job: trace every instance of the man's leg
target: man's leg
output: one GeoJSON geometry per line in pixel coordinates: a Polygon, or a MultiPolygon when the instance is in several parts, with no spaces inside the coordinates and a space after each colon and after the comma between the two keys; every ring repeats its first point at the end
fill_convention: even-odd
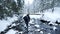
{"type": "Polygon", "coordinates": [[[28,22],[26,22],[27,30],[27,34],[28,34],[28,22]]]}

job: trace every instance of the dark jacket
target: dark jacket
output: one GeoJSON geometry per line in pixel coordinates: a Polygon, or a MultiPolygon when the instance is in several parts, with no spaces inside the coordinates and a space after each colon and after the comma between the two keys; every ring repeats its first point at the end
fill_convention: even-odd
{"type": "Polygon", "coordinates": [[[29,22],[30,21],[30,17],[31,16],[27,15],[23,18],[25,22],[29,22]]]}
{"type": "Polygon", "coordinates": [[[29,15],[25,15],[27,16],[23,17],[24,20],[27,26],[28,26],[28,24],[30,20],[30,16],[29,15]]]}

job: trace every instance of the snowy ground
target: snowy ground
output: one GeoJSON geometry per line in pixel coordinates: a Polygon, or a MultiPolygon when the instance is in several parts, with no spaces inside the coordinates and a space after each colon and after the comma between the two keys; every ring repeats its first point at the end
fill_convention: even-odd
{"type": "MultiPolygon", "coordinates": [[[[58,28],[59,31],[60,29],[59,30],[60,26],[56,27],[58,26],[54,27],[56,26],[52,26],[52,27],[46,24],[41,24],[40,20],[39,22],[40,18],[42,18],[46,20],[50,20],[48,21],[55,22],[57,20],[59,20],[60,22],[60,15],[59,17],[60,13],[60,8],[59,7],[55,7],[55,9],[53,13],[52,14],[51,9],[46,10],[45,14],[44,12],[44,17],[40,17],[43,15],[30,15],[31,21],[29,23],[29,27],[28,31],[29,29],[29,34],[38,34],[36,33],[41,34],[43,34],[43,32],[46,34],[53,34],[51,33],[55,34],[55,31],[54,30],[58,28]],[[52,28],[53,30],[52,31],[48,29],[52,28]],[[48,13],[48,11],[49,11],[49,12],[48,13]]],[[[5,19],[1,20],[0,21],[0,33],[2,31],[9,25],[13,22],[17,20],[18,18],[15,16],[11,17],[13,18],[8,17],[8,20],[3,20],[5,19]]],[[[7,33],[5,34],[14,34],[18,31],[11,30],[7,33]]],[[[24,14],[23,18],[25,16],[24,14]]],[[[53,22],[53,24],[54,24],[54,23],[53,22]]],[[[58,32],[58,34],[59,34],[59,33],[58,32]]]]}
{"type": "MultiPolygon", "coordinates": [[[[9,25],[13,22],[17,20],[17,18],[18,17],[14,16],[11,18],[12,17],[7,17],[7,20],[2,19],[4,20],[0,20],[0,32],[3,31],[5,30],[3,29],[6,29],[8,25],[9,25]]],[[[12,29],[12,31],[13,31],[13,30],[12,29]]]]}
{"type": "Polygon", "coordinates": [[[60,15],[59,17],[60,13],[60,8],[59,7],[55,7],[54,10],[53,14],[51,11],[51,9],[46,10],[45,14],[43,15],[45,15],[44,18],[48,20],[54,21],[55,20],[60,20],[60,15]]]}

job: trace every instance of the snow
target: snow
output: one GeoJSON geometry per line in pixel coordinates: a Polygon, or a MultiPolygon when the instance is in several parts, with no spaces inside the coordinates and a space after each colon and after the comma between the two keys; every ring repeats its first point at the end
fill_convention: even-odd
{"type": "MultiPolygon", "coordinates": [[[[43,15],[29,15],[31,19],[34,18],[34,19],[38,19],[43,15]]],[[[28,14],[24,14],[23,17],[27,15],[28,14]]]]}
{"type": "Polygon", "coordinates": [[[7,29],[5,28],[13,22],[17,20],[17,18],[18,17],[14,16],[11,18],[12,17],[7,17],[7,20],[2,19],[4,20],[0,20],[0,31],[4,31],[2,30],[7,29]]]}
{"type": "Polygon", "coordinates": [[[35,31],[40,31],[40,29],[36,29],[35,31]]]}
{"type": "Polygon", "coordinates": [[[41,27],[39,25],[35,25],[35,27],[38,27],[36,28],[41,27]]]}
{"type": "Polygon", "coordinates": [[[59,12],[60,8],[60,7],[55,7],[54,10],[53,14],[51,11],[51,9],[50,9],[44,13],[44,19],[52,21],[56,21],[56,20],[60,19],[60,15],[59,17],[60,13],[60,10],[59,12]]]}
{"type": "Polygon", "coordinates": [[[47,33],[50,34],[52,33],[47,33]]]}
{"type": "Polygon", "coordinates": [[[57,25],[59,24],[53,23],[55,22],[51,22],[48,24],[57,25]]]}
{"type": "Polygon", "coordinates": [[[13,27],[11,26],[16,26],[16,25],[15,23],[10,26],[13,27]]]}
{"type": "Polygon", "coordinates": [[[33,2],[33,0],[25,0],[25,4],[28,5],[32,4],[33,2]]]}
{"type": "MultiPolygon", "coordinates": [[[[41,17],[46,20],[48,20],[51,21],[50,24],[53,24],[54,25],[54,23],[57,19],[60,22],[60,16],[59,15],[60,15],[60,7],[55,7],[54,9],[55,9],[53,13],[51,12],[51,9],[48,10],[44,13],[44,17],[42,17],[42,15],[29,15],[30,17],[32,19],[33,17],[34,19],[40,19],[41,17]],[[48,12],[49,11],[49,12],[48,12]],[[53,22],[53,23],[52,22],[53,22]]],[[[3,20],[0,20],[0,32],[3,31],[4,29],[7,28],[8,25],[10,25],[13,22],[19,19],[15,15],[12,18],[11,17],[7,17],[7,20],[5,20],[3,19],[3,20]]],[[[9,30],[9,32],[7,32],[6,34],[15,34],[17,32],[13,30],[9,30]]],[[[41,34],[43,34],[43,31],[40,31],[40,29],[38,29],[36,31],[40,31],[41,34]]],[[[35,24],[36,27],[40,27],[40,25],[35,24]]],[[[32,22],[35,20],[32,20],[30,21],[30,24],[32,24],[32,22]]],[[[57,29],[56,27],[53,27],[53,30],[57,29]]],[[[23,15],[23,18],[26,14],[23,15]]],[[[15,26],[15,24],[12,25],[12,26],[15,26]]],[[[22,33],[21,31],[20,33],[22,33]]],[[[34,23],[33,23],[34,24],[34,23]]],[[[42,25],[41,25],[42,26],[42,25]]],[[[47,26],[47,25],[46,25],[47,26]]],[[[45,26],[44,26],[45,27],[45,26]]],[[[31,28],[31,27],[30,27],[31,28]]],[[[47,27],[46,27],[47,28],[47,27]]],[[[50,33],[49,34],[50,34],[50,33]]]]}
{"type": "Polygon", "coordinates": [[[18,20],[16,16],[14,14],[12,18],[11,17],[7,17],[7,18],[9,22],[13,22],[17,20],[18,20]]]}
{"type": "Polygon", "coordinates": [[[0,20],[0,31],[2,31],[6,28],[7,24],[8,26],[10,22],[9,21],[7,22],[6,20],[2,20],[1,22],[0,20]]]}
{"type": "Polygon", "coordinates": [[[15,4],[19,4],[17,2],[17,0],[13,0],[17,3],[15,4]]]}
{"type": "Polygon", "coordinates": [[[17,0],[13,0],[16,2],[17,4],[17,0]]]}
{"type": "Polygon", "coordinates": [[[15,34],[17,32],[15,31],[11,29],[12,30],[8,30],[10,31],[5,34],[15,34]]]}
{"type": "Polygon", "coordinates": [[[43,15],[30,15],[30,18],[38,19],[43,15]]]}
{"type": "Polygon", "coordinates": [[[58,28],[54,26],[53,29],[54,31],[58,28]]]}
{"type": "MultiPolygon", "coordinates": [[[[60,7],[55,7],[54,10],[53,14],[51,11],[53,10],[50,9],[46,10],[44,14],[44,17],[42,17],[43,19],[54,22],[54,21],[59,20],[60,22],[60,15],[59,17],[60,13],[60,7]]],[[[41,18],[42,15],[29,15],[31,19],[32,18],[37,19],[41,18]]]]}
{"type": "MultiPolygon", "coordinates": [[[[53,21],[60,20],[60,15],[59,17],[60,13],[60,7],[55,7],[54,10],[53,14],[51,11],[53,10],[50,9],[46,10],[44,14],[44,17],[41,17],[46,20],[53,21]]],[[[30,15],[29,14],[30,18],[38,19],[43,15],[30,15]]],[[[26,15],[25,13],[24,16],[26,15]]]]}
{"type": "Polygon", "coordinates": [[[20,31],[22,32],[18,32],[22,34],[24,32],[20,31]]]}
{"type": "Polygon", "coordinates": [[[29,23],[31,24],[35,24],[33,23],[34,21],[35,20],[31,19],[29,23]]]}
{"type": "Polygon", "coordinates": [[[43,31],[40,31],[41,34],[43,34],[43,31]]]}

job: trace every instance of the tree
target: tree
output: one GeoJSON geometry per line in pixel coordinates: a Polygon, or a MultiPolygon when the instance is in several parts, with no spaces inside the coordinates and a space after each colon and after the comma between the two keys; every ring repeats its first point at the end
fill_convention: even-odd
{"type": "Polygon", "coordinates": [[[54,10],[54,4],[55,6],[54,0],[52,0],[51,6],[52,10],[53,13],[54,10]]]}
{"type": "Polygon", "coordinates": [[[22,8],[24,4],[25,3],[21,1],[23,0],[17,0],[17,4],[14,0],[0,0],[1,1],[0,4],[1,4],[0,7],[0,19],[4,18],[5,16],[4,15],[11,17],[14,15],[12,14],[19,14],[19,12],[22,8]]]}

